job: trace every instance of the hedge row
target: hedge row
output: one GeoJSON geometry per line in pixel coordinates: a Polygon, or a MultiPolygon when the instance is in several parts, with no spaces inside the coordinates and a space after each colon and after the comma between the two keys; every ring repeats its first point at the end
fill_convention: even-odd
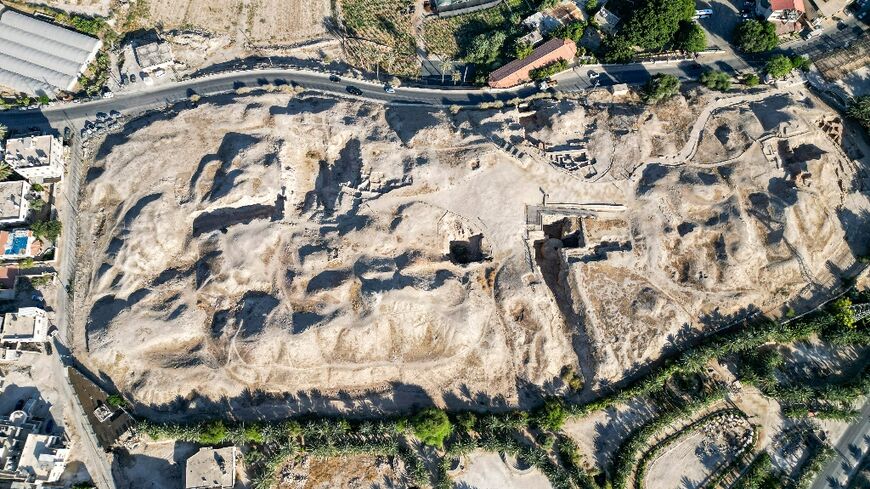
{"type": "Polygon", "coordinates": [[[708,394],[703,398],[683,406],[668,405],[669,409],[661,413],[655,418],[631,433],[627,439],[621,444],[614,455],[611,478],[613,489],[624,489],[634,467],[637,455],[646,445],[650,438],[679,419],[691,416],[695,413],[724,398],[725,390],[720,388],[708,394]]]}

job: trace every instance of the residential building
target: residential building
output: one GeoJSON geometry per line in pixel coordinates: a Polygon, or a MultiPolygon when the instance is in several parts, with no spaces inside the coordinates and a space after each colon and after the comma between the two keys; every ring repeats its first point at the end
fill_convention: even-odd
{"type": "Polygon", "coordinates": [[[185,489],[231,489],[235,483],[236,459],[237,451],[236,447],[216,448],[202,448],[187,460],[185,470],[185,489]]]}
{"type": "Polygon", "coordinates": [[[139,67],[144,71],[149,72],[168,67],[173,63],[173,55],[169,43],[160,41],[162,42],[154,42],[134,47],[134,54],[139,67]]]}
{"type": "Polygon", "coordinates": [[[609,34],[615,34],[617,27],[621,20],[618,16],[602,6],[598,11],[593,18],[599,27],[601,29],[609,34]]]}
{"type": "Polygon", "coordinates": [[[530,55],[522,59],[512,61],[492,72],[489,77],[489,85],[494,88],[506,88],[530,81],[530,71],[560,60],[572,60],[576,53],[576,45],[572,40],[558,39],[551,39],[533,50],[530,55]]]}
{"type": "Polygon", "coordinates": [[[523,26],[530,32],[520,39],[533,47],[544,40],[546,36],[563,25],[578,21],[584,21],[588,20],[588,15],[575,2],[566,0],[549,9],[533,14],[522,21],[523,26]]]}
{"type": "Polygon", "coordinates": [[[756,5],[756,13],[767,20],[774,23],[797,23],[806,11],[803,0],[757,0],[756,5]]]}
{"type": "Polygon", "coordinates": [[[19,308],[17,312],[11,313],[6,313],[0,326],[0,343],[9,344],[34,343],[43,343],[47,341],[49,324],[47,316],[45,311],[39,308],[33,307],[19,308]]]}
{"type": "Polygon", "coordinates": [[[8,230],[0,230],[0,253],[1,251],[0,260],[17,260],[34,257],[42,251],[42,246],[40,241],[34,238],[31,230],[22,228],[8,230]]]}
{"type": "Polygon", "coordinates": [[[26,220],[29,209],[29,203],[26,198],[30,185],[25,181],[8,181],[6,182],[0,182],[0,225],[8,225],[23,224],[26,220]]]}
{"type": "Polygon", "coordinates": [[[96,55],[102,45],[100,40],[0,6],[0,85],[16,91],[38,96],[43,95],[53,96],[62,91],[71,91],[77,84],[79,77],[96,55]]]}
{"type": "Polygon", "coordinates": [[[45,484],[58,481],[65,469],[70,452],[63,437],[51,434],[43,433],[44,420],[36,418],[32,415],[38,399],[32,398],[26,401],[22,409],[14,411],[8,416],[0,417],[0,483],[10,482],[14,485],[29,487],[41,487],[45,484]]]}
{"type": "Polygon", "coordinates": [[[31,182],[40,183],[47,180],[59,180],[63,175],[65,165],[63,153],[63,146],[59,138],[47,135],[7,139],[4,157],[4,161],[19,174],[31,182]]]}

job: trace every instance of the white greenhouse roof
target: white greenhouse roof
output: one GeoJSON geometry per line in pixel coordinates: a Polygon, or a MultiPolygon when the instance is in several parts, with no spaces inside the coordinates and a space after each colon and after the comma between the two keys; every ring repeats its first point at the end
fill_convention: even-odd
{"type": "Polygon", "coordinates": [[[15,90],[35,95],[47,94],[52,95],[59,91],[72,89],[81,73],[95,56],[101,46],[100,40],[0,7],[0,84],[15,90]]]}

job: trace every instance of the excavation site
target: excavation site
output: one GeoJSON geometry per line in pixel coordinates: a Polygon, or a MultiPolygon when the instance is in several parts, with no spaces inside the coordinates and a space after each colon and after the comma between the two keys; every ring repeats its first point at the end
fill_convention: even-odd
{"type": "Polygon", "coordinates": [[[394,412],[425,405],[480,409],[533,405],[544,395],[564,391],[567,371],[583,379],[582,397],[629,377],[680,345],[762,311],[773,316],[798,313],[816,305],[852,269],[867,240],[867,200],[858,191],[862,182],[842,142],[842,123],[822,103],[801,92],[772,90],[720,98],[699,93],[651,106],[601,93],[586,100],[538,100],[513,108],[447,110],[370,103],[317,94],[255,93],[219,97],[134,120],[95,145],[80,204],[74,323],[77,352],[84,363],[154,415],[183,409],[193,413],[231,403],[236,417],[278,417],[301,412],[394,412]]]}

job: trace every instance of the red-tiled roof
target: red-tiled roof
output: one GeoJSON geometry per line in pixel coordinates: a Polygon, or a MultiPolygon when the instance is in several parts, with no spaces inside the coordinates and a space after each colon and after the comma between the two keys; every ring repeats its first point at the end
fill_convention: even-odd
{"type": "Polygon", "coordinates": [[[771,8],[773,11],[788,10],[797,10],[805,13],[805,9],[803,0],[770,0],[771,8]]]}
{"type": "Polygon", "coordinates": [[[525,70],[529,70],[535,67],[542,66],[541,61],[544,64],[557,60],[559,57],[548,59],[553,53],[567,45],[571,46],[576,53],[576,46],[573,41],[565,39],[551,39],[535,49],[531,54],[524,58],[512,61],[492,72],[489,77],[490,82],[494,82],[503,79],[515,73],[525,70]]]}

